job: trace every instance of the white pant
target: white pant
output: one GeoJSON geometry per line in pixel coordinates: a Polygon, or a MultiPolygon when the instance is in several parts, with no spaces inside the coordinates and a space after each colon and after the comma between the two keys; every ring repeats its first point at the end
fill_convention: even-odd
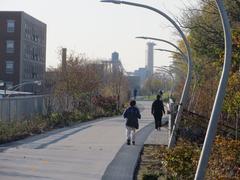
{"type": "Polygon", "coordinates": [[[134,128],[126,126],[127,134],[127,139],[130,140],[135,141],[136,128],[134,128]]]}

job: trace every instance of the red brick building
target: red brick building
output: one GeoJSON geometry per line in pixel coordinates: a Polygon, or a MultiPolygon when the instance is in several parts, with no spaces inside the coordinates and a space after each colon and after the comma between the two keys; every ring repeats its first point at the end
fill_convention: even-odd
{"type": "MultiPolygon", "coordinates": [[[[44,78],[46,63],[46,24],[23,12],[11,11],[0,11],[0,80],[5,82],[8,88],[21,83],[34,81],[37,80],[43,80],[44,78]]],[[[33,91],[34,89],[33,85],[31,84],[27,86],[25,86],[20,90],[29,91],[33,91]]]]}

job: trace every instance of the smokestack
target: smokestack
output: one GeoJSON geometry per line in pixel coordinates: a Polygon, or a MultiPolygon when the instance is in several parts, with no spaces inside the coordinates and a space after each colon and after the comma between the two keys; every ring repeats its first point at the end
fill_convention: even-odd
{"type": "Polygon", "coordinates": [[[147,56],[146,63],[147,71],[147,75],[148,77],[152,76],[153,72],[154,58],[154,47],[156,44],[152,42],[148,42],[147,45],[147,56]]]}
{"type": "Polygon", "coordinates": [[[62,73],[64,73],[65,74],[67,70],[66,65],[67,67],[67,48],[62,48],[62,73]]]}

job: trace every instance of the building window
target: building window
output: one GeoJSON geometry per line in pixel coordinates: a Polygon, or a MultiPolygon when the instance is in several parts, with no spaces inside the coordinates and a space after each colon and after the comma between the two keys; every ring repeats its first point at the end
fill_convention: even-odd
{"type": "Polygon", "coordinates": [[[12,40],[7,40],[6,43],[6,52],[9,53],[14,53],[14,41],[12,40]]]}
{"type": "Polygon", "coordinates": [[[14,62],[12,61],[6,61],[6,74],[13,74],[14,70],[14,62]]]}
{"type": "Polygon", "coordinates": [[[9,32],[10,33],[15,31],[15,21],[13,20],[7,20],[7,32],[9,32]]]}

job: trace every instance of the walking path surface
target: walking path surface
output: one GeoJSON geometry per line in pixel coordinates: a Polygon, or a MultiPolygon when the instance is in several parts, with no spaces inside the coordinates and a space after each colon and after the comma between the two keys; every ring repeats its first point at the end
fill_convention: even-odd
{"type": "MultiPolygon", "coordinates": [[[[7,145],[0,146],[0,179],[5,180],[26,180],[30,179],[53,180],[92,180],[107,179],[108,170],[111,166],[119,157],[120,152],[125,153],[129,151],[122,151],[126,146],[124,145],[126,140],[124,122],[123,118],[121,117],[107,118],[103,119],[81,124],[73,127],[56,130],[7,145]]],[[[128,146],[127,149],[133,153],[133,156],[128,156],[130,161],[133,159],[138,160],[138,154],[146,138],[153,129],[153,119],[150,113],[151,102],[145,102],[139,102],[143,110],[142,115],[142,120],[140,120],[140,129],[135,146],[128,146]]],[[[124,163],[117,165],[123,167],[124,163]]],[[[128,167],[133,166],[131,163],[128,167]]],[[[125,172],[129,174],[133,172],[125,172]]]]}
{"type": "MultiPolygon", "coordinates": [[[[168,127],[165,126],[161,128],[161,131],[157,131],[155,130],[151,132],[147,139],[144,143],[146,145],[168,145],[169,139],[169,134],[168,127]]],[[[168,118],[166,115],[166,117],[162,119],[166,122],[168,118]]]]}

